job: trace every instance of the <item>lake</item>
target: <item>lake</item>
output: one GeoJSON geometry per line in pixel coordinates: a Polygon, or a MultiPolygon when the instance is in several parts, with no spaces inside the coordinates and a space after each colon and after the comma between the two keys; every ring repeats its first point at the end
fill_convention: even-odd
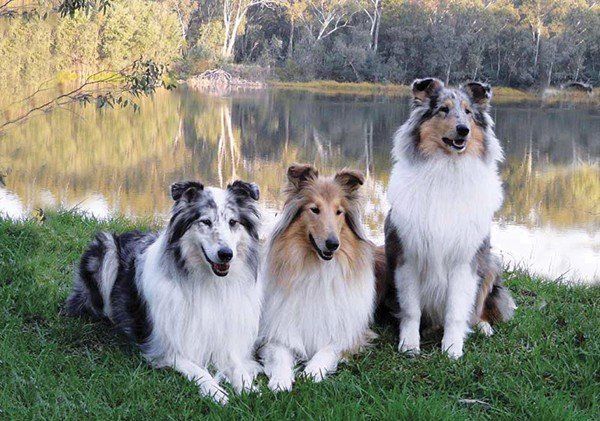
{"type": "MultiPolygon", "coordinates": [[[[385,194],[391,166],[390,153],[392,135],[409,114],[409,99],[396,96],[330,95],[288,90],[264,90],[234,93],[222,98],[181,88],[173,92],[163,92],[142,101],[139,114],[129,110],[99,110],[79,107],[36,117],[0,137],[0,169],[5,185],[0,184],[0,215],[15,219],[25,218],[35,209],[76,209],[98,218],[108,218],[115,215],[166,217],[171,204],[167,189],[172,181],[197,178],[206,184],[224,185],[236,177],[253,180],[261,186],[262,202],[270,218],[282,204],[280,192],[288,165],[294,162],[311,162],[325,174],[346,167],[358,168],[367,174],[365,218],[374,242],[383,243],[382,227],[387,209],[385,194]]],[[[492,114],[507,157],[501,168],[505,185],[505,201],[493,224],[492,243],[508,267],[526,269],[546,279],[592,283],[600,281],[600,111],[583,108],[546,108],[537,103],[494,104],[492,114]]]]}

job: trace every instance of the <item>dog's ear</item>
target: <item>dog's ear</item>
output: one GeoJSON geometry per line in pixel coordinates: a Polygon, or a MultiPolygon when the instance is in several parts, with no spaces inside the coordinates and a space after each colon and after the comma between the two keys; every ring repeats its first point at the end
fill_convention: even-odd
{"type": "Polygon", "coordinates": [[[312,166],[308,164],[293,164],[288,168],[287,173],[288,181],[298,190],[302,188],[306,182],[314,179],[318,178],[318,171],[312,166]]]}
{"type": "Polygon", "coordinates": [[[364,184],[365,179],[364,175],[359,171],[345,169],[340,171],[335,175],[334,180],[336,182],[346,191],[349,193],[355,192],[358,188],[364,184]]]}
{"type": "Polygon", "coordinates": [[[227,189],[234,194],[245,198],[248,197],[256,201],[259,200],[260,193],[258,185],[254,183],[249,183],[241,180],[237,180],[227,186],[227,189]]]}
{"type": "Polygon", "coordinates": [[[475,104],[482,106],[487,107],[492,97],[492,90],[490,85],[486,83],[473,82],[469,82],[461,86],[461,88],[471,99],[475,104]]]}
{"type": "Polygon", "coordinates": [[[203,184],[195,181],[186,181],[182,182],[176,182],[171,185],[171,195],[174,201],[183,200],[191,202],[197,199],[199,194],[204,188],[203,184]]]}
{"type": "Polygon", "coordinates": [[[432,96],[437,94],[444,86],[443,82],[436,78],[425,78],[423,79],[417,79],[413,82],[411,87],[414,100],[421,103],[432,96]]]}

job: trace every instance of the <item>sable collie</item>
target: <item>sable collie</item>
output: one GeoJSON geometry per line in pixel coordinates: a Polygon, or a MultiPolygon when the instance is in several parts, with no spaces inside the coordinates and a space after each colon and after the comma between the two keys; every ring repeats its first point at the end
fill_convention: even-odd
{"type": "Polygon", "coordinates": [[[395,285],[399,307],[400,324],[399,347],[400,352],[418,353],[420,349],[420,323],[422,318],[435,326],[443,325],[442,349],[452,358],[462,357],[464,340],[471,327],[476,325],[486,336],[493,333],[491,323],[508,320],[516,308],[510,293],[501,284],[501,266],[490,250],[490,231],[493,214],[501,207],[503,192],[496,165],[502,158],[502,150],[493,130],[493,123],[488,113],[491,89],[487,84],[469,83],[457,89],[447,88],[438,79],[428,78],[415,81],[412,85],[413,107],[410,117],[395,134],[393,155],[394,163],[389,184],[388,199],[391,206],[385,225],[385,244],[389,278],[395,285]]]}
{"type": "Polygon", "coordinates": [[[290,390],[294,381],[294,367],[297,360],[307,361],[303,373],[316,382],[335,370],[343,355],[359,350],[372,336],[369,326],[373,316],[375,293],[374,256],[376,249],[366,238],[361,222],[359,188],[364,182],[363,174],[345,169],[330,178],[319,177],[316,169],[308,165],[293,165],[288,169],[285,205],[268,244],[264,269],[265,301],[261,318],[260,336],[263,344],[260,353],[269,380],[268,385],[271,390],[290,390]]]}
{"type": "Polygon", "coordinates": [[[168,227],[158,233],[129,232],[122,235],[99,233],[82,257],[72,293],[67,302],[67,311],[72,315],[87,314],[110,321],[122,332],[138,344],[145,357],[156,367],[172,367],[198,385],[201,393],[221,403],[227,402],[227,394],[207,369],[212,366],[229,381],[237,392],[250,390],[260,367],[252,358],[259,327],[261,292],[257,279],[259,256],[258,233],[259,213],[255,204],[260,194],[256,185],[240,181],[230,184],[226,190],[208,187],[194,181],[174,183],[170,192],[174,202],[168,227]]]}

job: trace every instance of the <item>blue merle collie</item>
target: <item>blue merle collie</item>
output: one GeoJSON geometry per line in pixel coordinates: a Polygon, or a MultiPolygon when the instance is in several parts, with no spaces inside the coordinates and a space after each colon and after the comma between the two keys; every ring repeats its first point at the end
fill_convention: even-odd
{"type": "Polygon", "coordinates": [[[156,367],[172,367],[197,384],[202,395],[209,396],[221,403],[227,403],[227,394],[207,369],[212,367],[231,384],[236,392],[254,390],[253,382],[260,366],[252,359],[259,326],[261,291],[257,278],[259,259],[258,225],[259,213],[257,206],[259,191],[256,185],[237,180],[224,189],[204,186],[194,181],[174,183],[170,188],[174,203],[168,227],[158,233],[129,232],[124,234],[99,233],[82,257],[72,293],[67,302],[67,311],[72,315],[88,314],[95,317],[107,319],[139,345],[145,357],[156,367]]]}
{"type": "Polygon", "coordinates": [[[488,113],[491,89],[487,84],[469,83],[457,89],[448,88],[438,79],[428,78],[415,81],[412,86],[413,108],[409,118],[395,134],[393,155],[394,163],[389,183],[388,198],[391,208],[385,224],[385,243],[389,282],[396,288],[400,320],[399,351],[415,354],[420,351],[420,328],[422,320],[444,328],[442,348],[452,358],[462,357],[464,340],[471,327],[477,327],[486,335],[493,334],[491,323],[510,319],[516,306],[511,296],[501,283],[501,266],[490,250],[490,232],[493,214],[501,207],[503,193],[497,166],[503,155],[501,147],[493,131],[493,123],[488,113]]]}

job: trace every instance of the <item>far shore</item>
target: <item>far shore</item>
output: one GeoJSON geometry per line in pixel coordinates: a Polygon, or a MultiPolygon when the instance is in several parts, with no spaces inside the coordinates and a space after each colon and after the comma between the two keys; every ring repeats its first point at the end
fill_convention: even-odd
{"type": "MultiPolygon", "coordinates": [[[[292,90],[309,91],[324,94],[380,95],[395,96],[405,96],[410,94],[410,87],[406,85],[363,82],[340,82],[328,80],[315,80],[307,82],[294,82],[268,81],[267,86],[275,88],[292,90]]],[[[562,91],[558,88],[550,88],[543,91],[524,90],[507,87],[493,87],[494,102],[542,101],[549,104],[568,102],[600,105],[600,96],[595,93],[591,95],[576,91],[562,91]]]]}

